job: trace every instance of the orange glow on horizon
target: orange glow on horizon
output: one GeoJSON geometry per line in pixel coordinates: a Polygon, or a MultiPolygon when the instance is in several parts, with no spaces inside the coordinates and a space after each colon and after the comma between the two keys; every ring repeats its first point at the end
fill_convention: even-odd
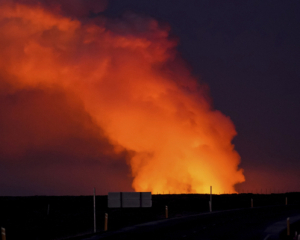
{"type": "MultiPolygon", "coordinates": [[[[127,161],[131,168],[131,173],[134,179],[132,185],[136,191],[183,193],[209,193],[209,186],[213,186],[213,193],[235,192],[234,185],[244,181],[242,170],[238,168],[240,157],[231,142],[236,133],[233,122],[219,111],[213,109],[206,95],[206,87],[199,84],[176,53],[176,42],[168,38],[169,29],[160,26],[155,20],[133,16],[121,21],[105,19],[96,23],[97,19],[83,23],[39,6],[14,3],[2,3],[0,10],[0,90],[13,92],[25,89],[59,89],[67,95],[74,106],[82,104],[84,109],[104,133],[109,142],[115,146],[115,153],[125,148],[132,156],[127,161]],[[7,91],[6,85],[10,86],[7,91]]],[[[64,134],[62,129],[57,135],[64,134]]]]}

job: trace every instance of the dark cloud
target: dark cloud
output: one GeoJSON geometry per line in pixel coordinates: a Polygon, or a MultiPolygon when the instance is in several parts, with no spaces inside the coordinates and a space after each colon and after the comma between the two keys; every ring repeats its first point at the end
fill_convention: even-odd
{"type": "Polygon", "coordinates": [[[96,125],[85,111],[79,100],[72,96],[68,96],[57,88],[53,89],[25,89],[4,93],[2,87],[0,97],[0,184],[1,194],[5,195],[60,194],[90,194],[94,185],[98,192],[104,194],[110,190],[117,189],[131,190],[131,182],[130,171],[126,163],[130,153],[124,151],[115,154],[114,148],[103,134],[102,130],[96,125]]]}

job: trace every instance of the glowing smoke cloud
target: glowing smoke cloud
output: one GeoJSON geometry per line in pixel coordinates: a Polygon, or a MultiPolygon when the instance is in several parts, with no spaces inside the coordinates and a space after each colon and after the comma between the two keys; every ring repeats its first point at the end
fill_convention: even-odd
{"type": "Polygon", "coordinates": [[[161,27],[155,20],[128,14],[121,20],[111,20],[100,17],[83,23],[61,15],[64,11],[53,8],[46,9],[45,4],[25,4],[0,1],[0,71],[2,92],[6,83],[10,85],[9,91],[13,92],[22,89],[60,89],[66,96],[74,96],[73,106],[83,104],[85,110],[104,133],[109,142],[115,146],[114,150],[117,154],[124,149],[132,153],[128,163],[131,168],[133,179],[133,188],[138,191],[147,191],[158,192],[169,191],[178,193],[187,192],[208,192],[211,184],[215,191],[235,192],[234,185],[244,181],[243,171],[238,169],[240,158],[230,141],[236,134],[234,126],[229,118],[211,107],[204,86],[199,85],[183,62],[176,54],[176,42],[168,38],[168,27],[161,27]]]}

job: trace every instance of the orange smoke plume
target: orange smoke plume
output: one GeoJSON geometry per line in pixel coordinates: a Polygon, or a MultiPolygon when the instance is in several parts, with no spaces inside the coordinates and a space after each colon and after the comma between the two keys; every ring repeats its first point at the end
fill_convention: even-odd
{"type": "MultiPolygon", "coordinates": [[[[117,154],[125,150],[131,153],[127,161],[130,166],[133,179],[132,187],[137,191],[143,191],[181,193],[203,193],[209,191],[209,186],[213,186],[214,192],[235,192],[234,185],[244,181],[242,170],[238,168],[240,158],[231,142],[236,133],[234,126],[230,119],[212,108],[206,93],[206,87],[197,82],[176,52],[176,41],[169,38],[168,27],[160,26],[157,21],[128,14],[121,20],[110,20],[102,17],[83,22],[72,18],[55,8],[47,8],[45,4],[25,4],[9,1],[0,1],[0,90],[11,93],[25,89],[59,89],[69,100],[69,106],[81,106],[114,147],[113,151],[117,154]]],[[[50,137],[58,139],[65,133],[65,129],[60,129],[50,137]]],[[[73,116],[80,126],[87,123],[81,119],[73,116]]],[[[53,111],[53,118],[57,118],[58,112],[53,111]]],[[[49,138],[41,135],[38,139],[49,138]]],[[[94,130],[88,129],[95,134],[94,130]]]]}

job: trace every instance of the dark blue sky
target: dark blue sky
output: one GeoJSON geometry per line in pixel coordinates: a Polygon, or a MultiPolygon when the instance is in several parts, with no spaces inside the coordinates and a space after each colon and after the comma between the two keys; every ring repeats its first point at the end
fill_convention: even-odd
{"type": "Polygon", "coordinates": [[[107,9],[104,14],[113,17],[118,17],[127,11],[152,17],[171,26],[171,32],[179,38],[178,50],[191,66],[193,73],[209,85],[215,108],[221,111],[232,119],[239,135],[233,140],[237,150],[241,156],[242,161],[240,166],[245,170],[246,182],[236,187],[242,191],[264,191],[300,190],[299,176],[300,158],[299,138],[300,134],[300,107],[299,84],[300,72],[299,66],[300,60],[300,2],[295,0],[290,1],[268,0],[261,1],[255,0],[248,1],[198,0],[110,0],[107,9]]]}

